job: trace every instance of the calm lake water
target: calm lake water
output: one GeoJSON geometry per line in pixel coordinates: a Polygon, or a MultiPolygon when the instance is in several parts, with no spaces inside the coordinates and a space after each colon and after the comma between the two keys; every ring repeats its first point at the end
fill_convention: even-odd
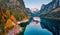
{"type": "Polygon", "coordinates": [[[34,19],[34,17],[30,23],[29,25],[27,25],[26,30],[25,30],[24,35],[54,35],[49,31],[47,29],[42,29],[41,25],[40,25],[40,22],[41,20],[39,20],[40,18],[38,17],[34,19]],[[36,21],[33,21],[36,20],[36,21]],[[38,22],[37,22],[38,21],[38,22]]]}

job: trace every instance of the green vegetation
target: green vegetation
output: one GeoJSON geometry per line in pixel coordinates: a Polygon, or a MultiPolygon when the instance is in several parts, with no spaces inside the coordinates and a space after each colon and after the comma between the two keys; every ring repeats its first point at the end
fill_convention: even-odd
{"type": "Polygon", "coordinates": [[[47,15],[45,16],[51,17],[55,17],[60,18],[60,11],[56,11],[58,12],[54,12],[50,13],[47,15]]]}
{"type": "Polygon", "coordinates": [[[60,20],[60,11],[57,11],[53,12],[49,12],[45,14],[44,13],[40,15],[40,17],[45,18],[57,20],[60,20]]]}
{"type": "MultiPolygon", "coordinates": [[[[0,0],[0,35],[7,35],[8,31],[13,29],[15,26],[12,25],[12,22],[16,22],[15,23],[18,21],[23,21],[29,18],[29,15],[26,13],[23,1],[21,0],[17,0],[21,2],[18,2],[22,5],[18,5],[16,4],[15,6],[13,2],[13,4],[8,1],[10,0],[0,0]]],[[[23,26],[24,25],[23,30],[24,31],[19,34],[23,35],[25,28],[27,24],[28,23],[24,24],[23,25],[21,26],[20,24],[21,28],[23,26]]],[[[17,25],[16,24],[16,26],[17,26],[17,25]]]]}

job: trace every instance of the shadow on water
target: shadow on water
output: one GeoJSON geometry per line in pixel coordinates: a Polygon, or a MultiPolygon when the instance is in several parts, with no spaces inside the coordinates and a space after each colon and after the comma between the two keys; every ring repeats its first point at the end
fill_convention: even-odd
{"type": "Polygon", "coordinates": [[[33,18],[31,17],[28,22],[23,23],[19,24],[19,25],[25,29],[22,30],[24,31],[20,33],[17,35],[24,35],[24,32],[26,30],[26,26],[29,25],[33,18]]]}
{"type": "Polygon", "coordinates": [[[43,18],[41,20],[41,24],[42,28],[46,28],[47,29],[53,33],[53,35],[60,35],[60,29],[59,31],[60,27],[60,20],[49,19],[43,18]]]}

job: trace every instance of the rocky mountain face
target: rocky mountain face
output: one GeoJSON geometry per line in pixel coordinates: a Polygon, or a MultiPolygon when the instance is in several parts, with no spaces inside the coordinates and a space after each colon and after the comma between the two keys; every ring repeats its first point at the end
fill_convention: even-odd
{"type": "Polygon", "coordinates": [[[6,10],[10,10],[15,16],[17,19],[17,20],[20,19],[21,21],[22,17],[24,17],[26,20],[26,15],[28,18],[28,15],[26,11],[25,6],[23,0],[0,0],[0,7],[4,9],[6,12],[6,10]],[[21,18],[19,18],[20,16],[21,18]],[[18,16],[17,17],[17,15],[18,15],[18,16]]]}
{"type": "Polygon", "coordinates": [[[22,11],[25,11],[25,6],[23,0],[3,0],[0,2],[0,6],[4,8],[5,9],[10,9],[20,11],[18,10],[22,11]]]}
{"type": "Polygon", "coordinates": [[[51,0],[53,1],[47,4],[48,5],[43,4],[40,11],[40,13],[41,11],[40,16],[44,16],[44,15],[49,13],[53,10],[59,7],[60,7],[60,0],[51,0]]]}
{"type": "Polygon", "coordinates": [[[33,17],[38,15],[36,14],[40,14],[39,10],[36,10],[32,11],[31,9],[27,8],[26,9],[27,13],[31,16],[33,17]]]}
{"type": "Polygon", "coordinates": [[[32,14],[31,10],[28,8],[26,8],[27,13],[31,16],[32,14]]]}
{"type": "MultiPolygon", "coordinates": [[[[29,15],[26,13],[25,6],[23,0],[0,0],[0,35],[8,35],[9,32],[9,30],[12,31],[14,27],[14,31],[19,27],[19,25],[18,25],[18,20],[20,23],[22,21],[28,22],[26,20],[28,20],[29,17],[29,15]],[[14,25],[14,24],[16,24],[14,25]]],[[[19,34],[22,35],[24,32],[25,27],[23,27],[24,29],[22,29],[23,31],[19,34]]],[[[23,23],[23,25],[22,26],[26,26],[28,23],[26,23],[24,24],[23,22],[22,23],[23,23]]],[[[20,26],[21,26],[21,25],[20,26]]],[[[21,27],[22,28],[22,27],[21,27]]],[[[17,31],[18,31],[18,30],[17,31]]],[[[12,34],[13,35],[13,34],[12,34]]]]}

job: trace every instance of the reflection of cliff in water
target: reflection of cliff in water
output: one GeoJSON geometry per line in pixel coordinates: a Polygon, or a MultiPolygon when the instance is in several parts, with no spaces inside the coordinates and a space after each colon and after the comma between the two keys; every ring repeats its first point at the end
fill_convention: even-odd
{"type": "Polygon", "coordinates": [[[41,19],[41,24],[42,28],[45,28],[52,32],[54,35],[60,35],[60,21],[59,20],[47,19],[43,19],[45,18],[41,19]]]}

